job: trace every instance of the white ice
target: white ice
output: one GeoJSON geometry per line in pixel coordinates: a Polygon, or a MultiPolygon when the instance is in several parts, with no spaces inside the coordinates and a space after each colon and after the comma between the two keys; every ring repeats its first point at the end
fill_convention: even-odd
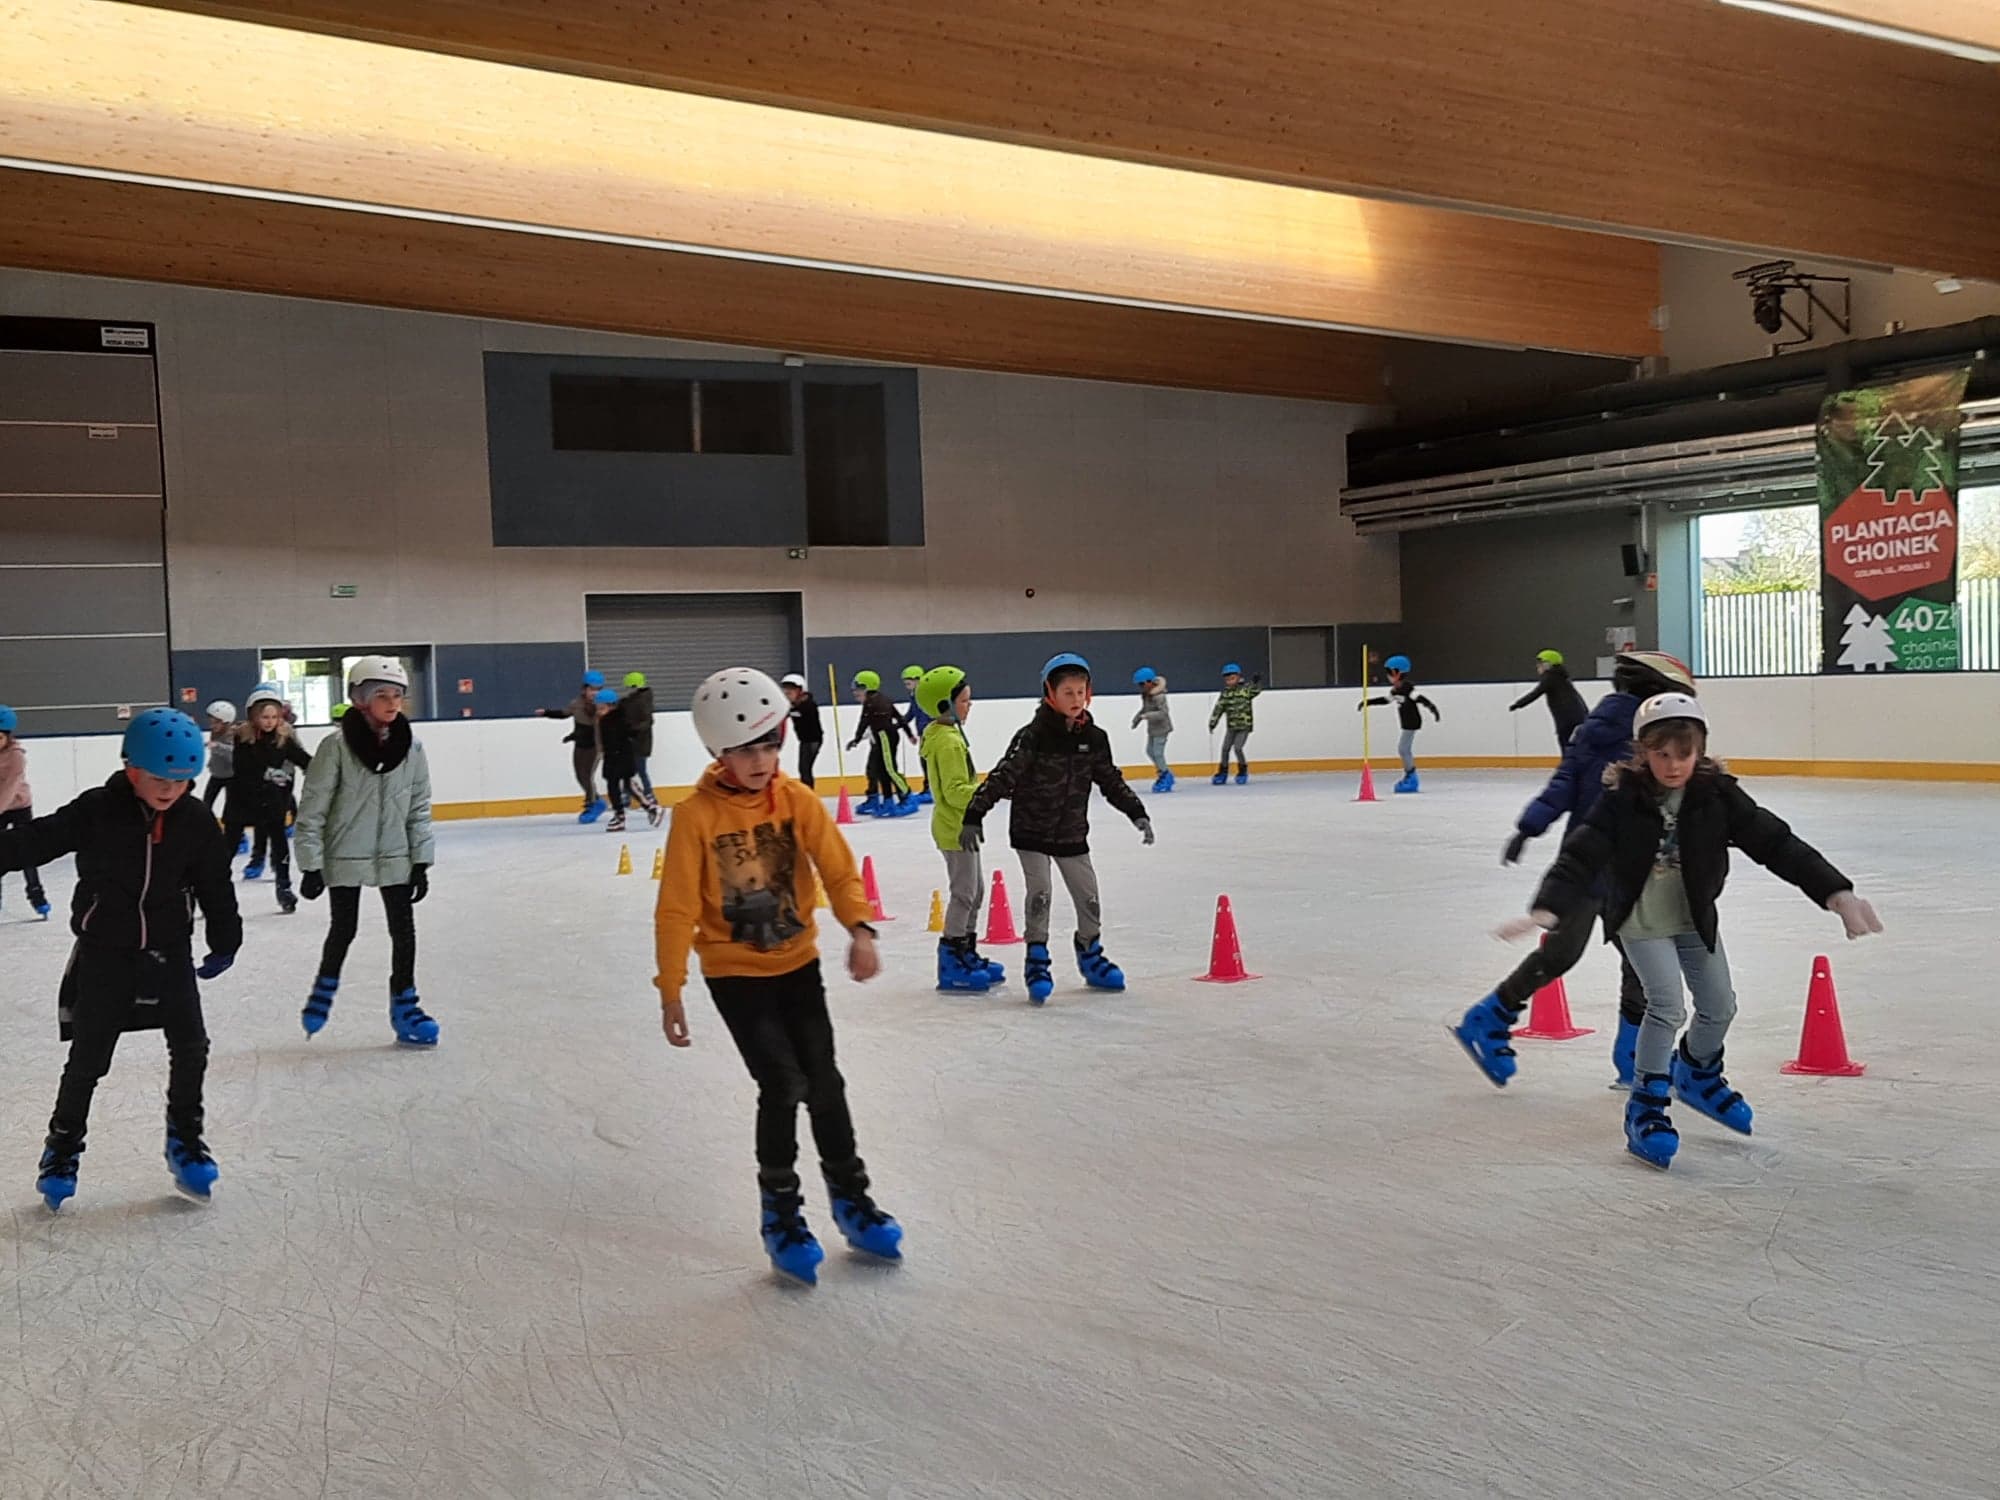
{"type": "Polygon", "coordinates": [[[617,838],[558,819],[444,825],[433,898],[420,908],[422,992],[444,1035],[429,1055],[389,1045],[380,909],[369,905],[331,1028],[310,1042],[298,1027],[326,908],[279,916],[269,882],[243,887],[250,942],[236,971],[208,987],[210,1139],[224,1176],[207,1210],[171,1198],[161,1157],[159,1035],[129,1037],[97,1098],[78,1198],[52,1218],[31,1185],[62,1056],[52,1013],[67,933],[25,922],[17,876],[0,913],[0,1067],[13,1351],[0,1364],[0,1495],[28,1497],[962,1497],[1510,1496],[1987,1497],[2000,1493],[2000,1089],[1994,1064],[1996,798],[1983,788],[1792,781],[1753,785],[1878,902],[1887,936],[1847,946],[1834,919],[1740,858],[1723,909],[1742,1004],[1729,1071],[1759,1113],[1748,1141],[1678,1110],[1684,1148],[1667,1175],[1626,1156],[1607,1057],[1616,969],[1594,949],[1570,988],[1585,1040],[1523,1045],[1523,1074],[1503,1093],[1485,1083],[1440,1027],[1519,956],[1485,934],[1524,903],[1533,875],[1496,862],[1528,776],[1434,772],[1419,796],[1356,807],[1350,778],[1295,777],[1154,798],[1158,847],[1098,809],[1109,952],[1132,977],[1124,996],[1084,992],[1063,954],[1052,1004],[935,995],[925,908],[942,874],[921,819],[859,827],[895,914],[878,983],[831,986],[849,1091],[880,1199],[908,1226],[908,1261],[890,1268],[847,1258],[810,1182],[809,1213],[831,1250],[816,1291],[776,1284],[755,1237],[751,1086],[703,992],[690,992],[694,1051],[668,1051],[651,986],[652,834],[630,832],[637,877],[614,877],[617,838]],[[1855,1081],[1787,1078],[1813,954],[1831,953],[1852,1049],[1869,1070],[1855,1081]],[[1201,986],[1216,894],[1232,896],[1256,985],[1201,986]]]}

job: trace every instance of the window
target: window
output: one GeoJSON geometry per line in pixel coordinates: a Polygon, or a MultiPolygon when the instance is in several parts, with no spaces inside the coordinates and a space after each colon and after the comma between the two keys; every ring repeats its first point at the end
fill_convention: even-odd
{"type": "Polygon", "coordinates": [[[804,389],[805,453],[808,544],[814,546],[886,546],[890,540],[888,464],[884,387],[879,384],[807,384],[804,389]]]}
{"type": "Polygon", "coordinates": [[[1806,504],[1751,511],[1705,514],[1697,516],[1695,528],[1701,582],[1696,671],[1700,676],[1751,676],[1817,673],[1821,665],[1819,514],[1817,504],[1806,504]]]}
{"type": "Polygon", "coordinates": [[[791,453],[791,388],[788,382],[743,380],[704,380],[697,383],[697,414],[695,450],[705,454],[784,455],[791,453]]]}
{"type": "Polygon", "coordinates": [[[1960,611],[1961,667],[1966,670],[2000,671],[2000,486],[1964,489],[1960,496],[1960,541],[1958,600],[1960,611]]]}
{"type": "Polygon", "coordinates": [[[413,719],[433,716],[429,687],[429,649],[422,647],[391,647],[369,648],[342,647],[313,649],[282,654],[262,653],[260,660],[260,680],[276,684],[301,727],[331,724],[333,706],[347,702],[347,673],[358,660],[371,655],[391,655],[401,660],[410,679],[405,712],[413,719]]]}
{"type": "Polygon", "coordinates": [[[614,452],[686,453],[695,451],[692,380],[653,377],[580,375],[559,373],[550,375],[552,443],[556,450],[614,452]]]}

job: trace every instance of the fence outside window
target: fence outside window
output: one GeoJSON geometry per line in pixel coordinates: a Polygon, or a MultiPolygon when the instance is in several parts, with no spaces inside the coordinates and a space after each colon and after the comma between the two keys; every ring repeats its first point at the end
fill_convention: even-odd
{"type": "MultiPolygon", "coordinates": [[[[1704,594],[1696,671],[1706,677],[1813,674],[1821,669],[1821,596],[1817,590],[1787,590],[1762,593],[1704,594]]],[[[1960,616],[1961,670],[2000,671],[2000,577],[1961,578],[1957,596],[1960,616]]]]}

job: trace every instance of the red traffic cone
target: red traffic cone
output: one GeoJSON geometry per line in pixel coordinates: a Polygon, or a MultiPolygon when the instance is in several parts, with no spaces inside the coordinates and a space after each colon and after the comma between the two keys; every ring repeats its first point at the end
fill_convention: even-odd
{"type": "MultiPolygon", "coordinates": [[[[1594,1029],[1575,1026],[1570,1015],[1564,981],[1561,976],[1556,976],[1534,994],[1531,1003],[1528,1025],[1511,1033],[1515,1039],[1560,1041],[1572,1039],[1592,1034],[1594,1029]]],[[[1541,941],[1545,947],[1547,938],[1545,933],[1541,941]]]]}
{"type": "Polygon", "coordinates": [[[884,908],[872,856],[864,856],[863,871],[864,895],[871,905],[871,921],[884,922],[895,920],[884,908]]]}
{"type": "Polygon", "coordinates": [[[1860,1076],[1864,1071],[1864,1065],[1851,1060],[1848,1053],[1829,961],[1824,955],[1814,959],[1798,1058],[1780,1068],[1784,1074],[1849,1077],[1860,1076]]]}
{"type": "Polygon", "coordinates": [[[1218,897],[1213,933],[1210,971],[1196,978],[1198,982],[1221,983],[1227,984],[1256,980],[1263,976],[1247,972],[1242,958],[1239,939],[1229,898],[1224,895],[1218,897]]]}
{"type": "Polygon", "coordinates": [[[1023,939],[1016,927],[1002,872],[996,870],[993,874],[988,921],[983,943],[989,946],[1019,944],[1023,939]]]}
{"type": "Polygon", "coordinates": [[[1362,768],[1359,790],[1355,801],[1364,803],[1378,801],[1373,782],[1371,768],[1365,760],[1362,768]]]}
{"type": "Polygon", "coordinates": [[[857,821],[851,805],[848,791],[843,783],[839,794],[835,821],[839,825],[852,825],[857,821]]]}

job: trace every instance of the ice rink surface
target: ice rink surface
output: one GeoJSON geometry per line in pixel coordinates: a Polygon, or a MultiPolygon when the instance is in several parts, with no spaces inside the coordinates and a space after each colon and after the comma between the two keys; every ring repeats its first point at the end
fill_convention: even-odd
{"type": "MultiPolygon", "coordinates": [[[[381,910],[370,902],[330,1029],[309,1042],[298,1023],[327,913],[277,914],[269,881],[244,888],[249,943],[235,970],[207,988],[210,1142],[224,1175],[207,1210],[174,1199],[161,1158],[162,1042],[131,1036],[97,1097],[78,1198],[52,1218],[31,1185],[62,1056],[52,1013],[67,931],[28,923],[17,876],[0,911],[0,1063],[11,1347],[0,1363],[0,1495],[29,1497],[836,1497],[1639,1496],[1942,1500],[2000,1495],[2000,1089],[1994,1023],[2000,797],[1983,788],[1768,780],[1750,784],[1878,903],[1888,935],[1848,946],[1835,920],[1739,857],[1722,912],[1741,1002],[1728,1071],[1758,1112],[1747,1141],[1678,1108],[1680,1159],[1662,1175],[1625,1155],[1608,1062],[1616,964],[1594,948],[1570,985],[1581,1041],[1522,1045],[1523,1072],[1504,1093],[1487,1085],[1440,1027],[1518,957],[1486,934],[1522,906],[1554,840],[1509,872],[1496,859],[1530,776],[1436,772],[1421,795],[1356,807],[1351,778],[1291,777],[1154,798],[1155,849],[1100,804],[1094,815],[1110,954],[1131,976],[1124,996],[1085,993],[1058,936],[1058,991],[1042,1011],[1025,1004],[1012,947],[1009,986],[986,999],[937,996],[925,910],[942,873],[923,818],[853,830],[880,868],[890,910],[881,980],[830,986],[851,1099],[879,1198],[908,1228],[903,1266],[849,1259],[808,1174],[808,1215],[830,1252],[816,1291],[776,1284],[756,1238],[751,1084],[700,986],[689,991],[694,1050],[669,1052],[651,986],[652,833],[629,831],[637,877],[613,876],[619,838],[558,819],[442,824],[433,897],[419,909],[421,991],[444,1036],[429,1055],[390,1045],[381,910]],[[1830,953],[1860,1080],[1788,1079],[1813,954],[1830,953]],[[1216,895],[1231,895],[1256,985],[1201,986],[1216,895]]],[[[67,864],[49,877],[61,913],[72,883],[67,864]]]]}

